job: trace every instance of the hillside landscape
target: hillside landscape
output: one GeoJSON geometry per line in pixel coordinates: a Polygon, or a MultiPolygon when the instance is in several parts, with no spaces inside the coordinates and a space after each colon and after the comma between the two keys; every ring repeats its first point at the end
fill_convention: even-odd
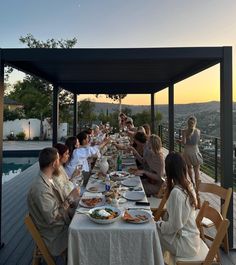
{"type": "MultiPolygon", "coordinates": [[[[201,129],[202,133],[208,134],[216,137],[220,137],[220,103],[216,101],[199,103],[181,104],[175,104],[174,108],[175,116],[175,127],[177,128],[184,127],[186,119],[191,115],[195,115],[198,120],[198,127],[201,129]]],[[[118,104],[112,103],[99,103],[95,102],[95,111],[99,114],[102,110],[110,113],[118,110],[119,108],[118,104]]],[[[134,115],[145,110],[150,110],[150,105],[126,105],[122,105],[122,109],[130,109],[132,115],[134,115]]],[[[155,111],[162,113],[162,123],[168,122],[168,104],[162,104],[160,105],[155,105],[155,111]]],[[[233,125],[234,141],[236,141],[236,101],[233,104],[233,125]]]]}

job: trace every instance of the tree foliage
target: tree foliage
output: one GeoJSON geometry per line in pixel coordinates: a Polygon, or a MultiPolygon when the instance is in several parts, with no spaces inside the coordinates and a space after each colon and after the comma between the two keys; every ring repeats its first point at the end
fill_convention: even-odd
{"type": "MultiPolygon", "coordinates": [[[[105,94],[106,98],[109,98],[113,100],[114,101],[118,101],[119,103],[119,112],[121,112],[121,107],[122,99],[126,97],[128,95],[126,94],[105,94]]],[[[100,94],[96,94],[96,97],[99,97],[100,94]]]]}
{"type": "MultiPolygon", "coordinates": [[[[14,85],[13,90],[9,93],[8,97],[14,99],[24,105],[24,109],[26,118],[37,118],[42,119],[46,117],[51,117],[52,111],[52,95],[53,87],[48,83],[36,77],[27,75],[23,80],[18,82],[14,85]]],[[[29,48],[72,48],[77,42],[76,38],[64,40],[62,38],[61,40],[49,39],[44,42],[36,39],[32,34],[27,34],[25,37],[21,36],[20,39],[21,43],[25,45],[29,48]]],[[[63,89],[59,94],[59,99],[60,113],[59,117],[65,120],[69,120],[70,116],[68,105],[73,102],[73,95],[63,89]]]]}
{"type": "Polygon", "coordinates": [[[9,110],[8,108],[4,108],[4,113],[3,120],[6,121],[11,121],[17,119],[21,119],[25,118],[25,116],[24,111],[20,108],[18,108],[14,110],[9,110]]]}
{"type": "Polygon", "coordinates": [[[90,101],[89,99],[84,99],[78,103],[78,116],[80,127],[87,126],[91,126],[92,121],[96,120],[96,115],[94,112],[95,107],[95,103],[90,101]]]}
{"type": "Polygon", "coordinates": [[[33,35],[29,33],[25,37],[21,36],[19,40],[21,40],[19,41],[27,46],[27,47],[32,48],[72,48],[76,45],[77,41],[77,39],[76,38],[70,39],[65,39],[67,40],[62,39],[58,40],[54,39],[54,38],[46,40],[45,42],[43,41],[37,40],[33,35]]]}

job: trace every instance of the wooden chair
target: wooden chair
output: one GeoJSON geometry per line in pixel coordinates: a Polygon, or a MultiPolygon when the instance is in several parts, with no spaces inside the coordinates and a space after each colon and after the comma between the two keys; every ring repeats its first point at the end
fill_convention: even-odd
{"type": "Polygon", "coordinates": [[[190,258],[174,257],[170,255],[171,257],[167,264],[186,265],[212,265],[221,264],[219,254],[219,248],[226,233],[229,225],[229,221],[223,218],[221,214],[215,209],[209,206],[209,202],[204,202],[197,216],[196,221],[198,227],[200,231],[201,238],[202,238],[200,246],[199,254],[195,256],[190,258]],[[205,240],[205,236],[202,225],[202,221],[204,217],[210,219],[214,224],[216,228],[216,235],[210,247],[209,248],[205,240]]]}
{"type": "MultiPolygon", "coordinates": [[[[220,211],[224,219],[225,218],[226,219],[229,205],[232,194],[232,188],[230,188],[226,189],[213,183],[204,183],[200,182],[199,184],[198,191],[200,192],[211,193],[215,195],[220,199],[221,199],[221,206],[220,211]]],[[[227,232],[223,241],[223,247],[226,253],[230,253],[229,252],[228,234],[227,232]]],[[[215,225],[208,219],[204,218],[202,222],[203,227],[208,228],[209,228],[215,225]]],[[[209,240],[213,241],[213,239],[210,235],[206,235],[206,238],[209,240]]]]}
{"type": "Polygon", "coordinates": [[[27,215],[24,220],[25,224],[31,235],[34,241],[36,246],[35,247],[33,255],[33,259],[32,263],[33,265],[37,265],[40,264],[40,261],[42,257],[48,265],[56,265],[56,264],[52,256],[44,242],[38,230],[33,222],[31,217],[28,215],[27,215]]]}

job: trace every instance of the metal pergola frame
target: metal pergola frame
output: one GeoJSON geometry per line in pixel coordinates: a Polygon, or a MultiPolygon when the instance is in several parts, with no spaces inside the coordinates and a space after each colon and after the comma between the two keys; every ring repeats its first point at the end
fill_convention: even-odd
{"type": "MultiPolygon", "coordinates": [[[[0,49],[0,138],[3,139],[3,106],[4,84],[4,66],[9,65],[28,74],[37,76],[49,82],[53,85],[53,143],[57,142],[57,133],[59,112],[58,95],[60,87],[74,93],[74,115],[73,132],[76,134],[77,121],[76,116],[77,111],[77,106],[76,102],[78,94],[151,94],[151,104],[152,128],[154,128],[154,97],[155,93],[168,87],[169,97],[169,132],[170,150],[174,150],[174,85],[179,82],[217,64],[220,64],[220,119],[221,155],[222,172],[221,173],[221,185],[226,188],[233,187],[233,147],[232,124],[232,47],[190,47],[188,48],[121,48],[113,49],[109,48],[99,49],[0,49]]],[[[231,249],[233,245],[233,200],[231,199],[228,214],[228,218],[231,223],[229,229],[229,242],[231,249]]],[[[2,140],[0,143],[0,176],[2,176],[2,140]]],[[[0,186],[0,215],[2,205],[1,201],[2,195],[2,180],[0,186]]],[[[0,229],[0,240],[1,238],[1,227],[0,229]]]]}

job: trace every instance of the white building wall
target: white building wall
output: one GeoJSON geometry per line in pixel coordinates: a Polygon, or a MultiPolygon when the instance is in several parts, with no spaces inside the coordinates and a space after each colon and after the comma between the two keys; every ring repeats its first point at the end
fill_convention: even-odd
{"type": "MultiPolygon", "coordinates": [[[[14,135],[15,137],[18,133],[23,132],[26,134],[26,139],[32,139],[35,137],[39,137],[40,135],[40,120],[38,119],[17,119],[13,121],[5,121],[3,125],[3,139],[7,139],[7,136],[11,134],[12,131],[14,135]]],[[[43,129],[44,135],[46,139],[52,139],[52,129],[50,123],[45,119],[43,122],[43,129]]],[[[59,140],[62,137],[67,137],[68,129],[68,124],[66,123],[62,123],[60,124],[59,125],[58,136],[59,140]]]]}

